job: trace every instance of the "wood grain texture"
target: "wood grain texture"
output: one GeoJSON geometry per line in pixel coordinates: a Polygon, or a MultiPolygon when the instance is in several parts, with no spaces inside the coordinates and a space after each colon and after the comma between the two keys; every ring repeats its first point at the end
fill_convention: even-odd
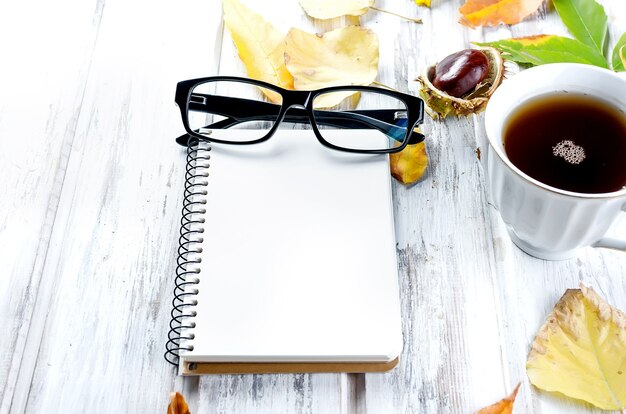
{"type": "MultiPolygon", "coordinates": [[[[473,120],[468,118],[443,123],[429,122],[427,146],[430,162],[428,174],[423,181],[411,187],[395,186],[395,217],[399,257],[405,343],[400,366],[389,374],[366,375],[366,410],[371,413],[392,412],[470,412],[481,407],[482,402],[495,401],[506,393],[507,387],[501,362],[500,343],[496,334],[501,323],[498,317],[496,297],[491,281],[495,253],[487,225],[482,173],[478,165],[473,120]]],[[[424,26],[396,24],[400,29],[380,44],[395,45],[393,59],[396,74],[404,74],[405,79],[395,79],[397,85],[408,81],[412,91],[418,86],[410,83],[424,66],[436,62],[448,54],[467,47],[467,29],[449,22],[462,2],[449,1],[434,4],[432,10],[424,11],[424,26]],[[410,48],[410,44],[424,45],[437,44],[436,48],[410,48]]],[[[385,16],[379,18],[379,24],[385,27],[392,25],[385,16]]],[[[391,1],[385,7],[392,7],[391,1]]]]}
{"type": "MultiPolygon", "coordinates": [[[[181,379],[162,357],[168,327],[184,169],[184,152],[172,141],[183,129],[172,98],[178,80],[218,74],[245,75],[245,71],[221,19],[221,1],[105,0],[47,2],[32,0],[0,4],[0,38],[1,67],[0,71],[0,166],[0,325],[6,330],[0,343],[0,413],[45,412],[165,412],[169,391],[182,391],[194,413],[470,413],[503,397],[521,380],[515,413],[599,413],[590,406],[538,391],[529,385],[524,367],[529,345],[546,315],[564,291],[581,283],[594,287],[609,303],[626,310],[625,253],[588,248],[569,261],[547,262],[531,258],[513,246],[485,187],[485,158],[477,159],[476,148],[487,154],[481,116],[427,124],[430,166],[425,180],[411,187],[393,184],[405,347],[398,367],[387,374],[357,374],[220,375],[181,379]]],[[[425,20],[421,26],[373,11],[360,18],[361,24],[377,32],[380,42],[379,81],[399,90],[416,93],[419,69],[473,42],[539,33],[568,34],[555,13],[545,4],[533,18],[514,26],[471,30],[455,23],[461,0],[433,0],[432,9],[417,8],[413,1],[378,0],[376,6],[425,20]]],[[[245,2],[286,33],[291,26],[317,33],[360,21],[349,17],[320,22],[306,17],[295,0],[250,1],[245,2]]],[[[610,18],[610,47],[626,28],[626,11],[622,1],[601,0],[610,18]]],[[[611,232],[624,238],[626,221],[623,217],[611,232]]]]}
{"type": "Polygon", "coordinates": [[[181,131],[179,115],[173,102],[175,82],[201,74],[209,59],[193,59],[198,47],[188,42],[189,38],[203,38],[211,44],[216,43],[219,15],[210,22],[211,9],[205,2],[189,2],[183,5],[149,1],[128,3],[111,1],[104,8],[80,112],[75,128],[75,140],[67,152],[68,161],[57,213],[41,278],[46,284],[46,290],[39,293],[29,334],[32,346],[25,351],[23,359],[32,363],[33,370],[20,370],[20,381],[10,410],[16,412],[103,412],[157,412],[164,409],[169,391],[182,388],[182,381],[162,358],[170,306],[184,167],[183,151],[172,141],[181,131]]]}
{"type": "Polygon", "coordinates": [[[13,407],[15,411],[14,398],[22,399],[28,388],[28,382],[22,379],[32,369],[32,361],[25,357],[25,350],[38,347],[38,340],[31,328],[38,318],[33,312],[50,281],[42,277],[49,249],[51,233],[55,223],[71,145],[74,140],[77,121],[80,112],[95,40],[102,11],[101,2],[64,0],[55,4],[39,1],[28,1],[0,5],[0,54],[2,62],[0,73],[0,162],[2,169],[0,185],[0,319],[3,332],[0,342],[0,412],[6,412],[13,407]],[[32,28],[37,29],[42,34],[36,36],[32,28]],[[67,10],[71,10],[72,19],[68,19],[67,10]]]}

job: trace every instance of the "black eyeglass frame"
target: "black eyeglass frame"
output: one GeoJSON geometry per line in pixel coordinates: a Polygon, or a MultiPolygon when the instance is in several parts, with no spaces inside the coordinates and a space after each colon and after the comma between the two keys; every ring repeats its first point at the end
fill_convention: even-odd
{"type": "MultiPolygon", "coordinates": [[[[421,98],[395,91],[371,86],[338,86],[309,91],[299,91],[289,90],[258,80],[232,76],[213,76],[182,81],[177,83],[175,101],[180,110],[184,127],[187,133],[176,140],[180,145],[186,145],[189,137],[210,142],[232,145],[251,145],[265,141],[272,137],[286,117],[288,111],[304,111],[304,113],[293,117],[287,117],[287,122],[302,122],[305,115],[318,141],[324,146],[340,151],[355,153],[384,154],[402,151],[408,144],[416,144],[424,140],[424,136],[414,130],[424,120],[424,104],[421,98]],[[340,147],[325,140],[320,132],[314,111],[319,112],[323,110],[313,108],[313,102],[317,96],[328,93],[346,91],[373,92],[390,96],[403,102],[406,107],[407,117],[407,124],[404,138],[400,145],[386,149],[356,149],[340,147]],[[191,129],[187,115],[192,94],[195,87],[203,83],[225,81],[245,83],[270,90],[281,95],[282,99],[279,111],[270,130],[261,138],[250,141],[226,141],[209,137],[191,129]]],[[[398,110],[367,110],[361,111],[349,110],[345,113],[365,113],[369,112],[388,113],[393,114],[398,110]]],[[[255,105],[259,104],[279,105],[258,101],[253,101],[255,105]]],[[[229,126],[234,125],[243,121],[229,122],[229,126]]],[[[245,99],[229,98],[234,100],[249,101],[245,99]]],[[[212,125],[207,125],[208,129],[212,125]]]]}

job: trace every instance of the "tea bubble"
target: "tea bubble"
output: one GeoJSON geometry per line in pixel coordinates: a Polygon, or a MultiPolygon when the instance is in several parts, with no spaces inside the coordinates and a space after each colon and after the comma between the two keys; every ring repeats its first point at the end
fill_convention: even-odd
{"type": "Polygon", "coordinates": [[[573,141],[569,140],[562,140],[556,145],[552,148],[554,156],[561,157],[567,162],[571,164],[577,165],[581,163],[586,157],[586,155],[583,147],[576,145],[573,141]]]}

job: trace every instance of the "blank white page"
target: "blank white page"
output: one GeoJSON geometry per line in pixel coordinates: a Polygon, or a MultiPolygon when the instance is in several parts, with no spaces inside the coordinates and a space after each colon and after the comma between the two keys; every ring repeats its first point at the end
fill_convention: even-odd
{"type": "MultiPolygon", "coordinates": [[[[402,340],[391,190],[388,156],[342,153],[322,146],[310,130],[279,130],[271,139],[261,144],[241,146],[212,145],[205,219],[196,310],[194,340],[185,342],[194,346],[194,350],[181,352],[182,360],[193,362],[381,362],[394,360],[402,350],[402,340]]],[[[360,130],[338,132],[346,139],[378,139],[379,133],[360,130]]],[[[233,134],[255,133],[237,129],[233,134]]]]}

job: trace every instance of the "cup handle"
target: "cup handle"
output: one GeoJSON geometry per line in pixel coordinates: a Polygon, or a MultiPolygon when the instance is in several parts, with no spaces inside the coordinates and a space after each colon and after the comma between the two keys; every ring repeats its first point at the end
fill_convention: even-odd
{"type": "MultiPolygon", "coordinates": [[[[626,240],[613,238],[603,238],[593,244],[593,247],[600,247],[613,249],[622,251],[626,251],[626,240]]],[[[626,212],[626,203],[622,208],[623,212],[626,212]]]]}

